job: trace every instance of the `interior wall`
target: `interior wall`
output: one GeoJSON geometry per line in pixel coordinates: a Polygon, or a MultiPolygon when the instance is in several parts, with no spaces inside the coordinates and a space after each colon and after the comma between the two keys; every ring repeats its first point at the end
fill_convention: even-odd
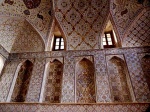
{"type": "Polygon", "coordinates": [[[76,65],[75,71],[76,79],[75,78],[76,82],[76,102],[79,103],[95,103],[96,101],[95,86],[95,76],[94,71],[95,71],[93,63],[89,60],[85,58],[83,58],[83,59],[79,61],[76,65]]]}
{"type": "Polygon", "coordinates": [[[12,53],[21,52],[37,52],[44,51],[45,47],[43,40],[36,30],[24,19],[20,18],[8,17],[0,17],[0,42],[1,46],[7,50],[7,52],[14,52],[12,53]]]}
{"type": "Polygon", "coordinates": [[[6,61],[5,63],[5,66],[3,71],[0,77],[0,86],[1,84],[0,88],[1,92],[0,90],[0,102],[6,102],[8,94],[9,94],[9,89],[10,91],[11,84],[13,80],[15,72],[19,63],[18,61],[12,61],[14,60],[10,61],[6,61]]]}
{"type": "Polygon", "coordinates": [[[47,0],[41,0],[33,1],[35,0],[30,1],[24,0],[13,0],[9,1],[11,0],[6,0],[2,2],[1,1],[0,8],[0,15],[10,17],[20,17],[24,19],[27,19],[30,24],[35,28],[38,33],[39,31],[39,33],[42,38],[44,42],[46,42],[48,38],[47,34],[49,30],[49,26],[51,23],[52,12],[51,11],[52,7],[52,3],[51,0],[45,1],[47,0]]]}
{"type": "MultiPolygon", "coordinates": [[[[0,53],[0,75],[3,69],[6,60],[6,58],[3,57],[0,53]]],[[[1,75],[0,76],[1,76],[1,75]]]]}
{"type": "Polygon", "coordinates": [[[26,60],[21,66],[19,72],[17,73],[18,75],[17,74],[17,79],[16,79],[14,88],[13,93],[11,97],[11,101],[14,102],[25,102],[27,93],[28,91],[30,81],[32,73],[33,65],[33,63],[28,60],[26,60]]]}
{"type": "MultiPolygon", "coordinates": [[[[95,81],[95,88],[96,102],[113,102],[111,90],[112,83],[109,83],[109,78],[110,72],[106,72],[111,69],[105,65],[110,61],[104,58],[108,55],[120,55],[124,57],[124,62],[126,62],[128,71],[129,71],[129,77],[131,78],[126,78],[127,82],[131,82],[132,83],[128,85],[129,89],[133,90],[131,98],[135,100],[132,101],[141,102],[146,102],[150,101],[149,94],[150,93],[146,79],[143,72],[141,62],[139,58],[139,53],[147,52],[148,54],[149,48],[133,48],[127,49],[129,48],[123,49],[116,49],[98,50],[80,51],[76,51],[75,53],[72,51],[64,52],[66,51],[57,52],[53,52],[33,53],[29,53],[11,54],[9,58],[12,61],[5,66],[4,71],[2,74],[0,81],[1,86],[0,87],[2,91],[0,91],[1,98],[0,101],[6,101],[8,95],[10,90],[9,91],[14,75],[14,74],[19,63],[19,58],[23,58],[26,59],[30,58],[35,60],[33,70],[26,101],[29,102],[39,102],[40,98],[41,91],[43,86],[42,85],[44,74],[45,67],[46,63],[46,58],[52,58],[56,57],[56,59],[62,57],[60,58],[64,58],[63,78],[62,82],[61,103],[74,103],[76,98],[75,91],[76,86],[75,81],[76,59],[82,59],[79,57],[84,57],[90,60],[91,60],[90,56],[92,56],[94,60],[93,65],[95,69],[95,81]]],[[[124,101],[122,102],[126,101],[128,100],[122,100],[124,101]]]]}
{"type": "Polygon", "coordinates": [[[142,59],[141,61],[142,67],[144,74],[144,75],[146,79],[147,84],[148,82],[149,91],[150,89],[150,55],[145,55],[142,59]]]}
{"type": "Polygon", "coordinates": [[[0,17],[0,36],[1,34],[0,39],[0,43],[2,47],[3,45],[3,49],[4,48],[9,52],[10,52],[15,40],[19,35],[21,32],[22,28],[24,24],[24,20],[19,19],[15,18],[4,17],[0,17]]]}
{"type": "Polygon", "coordinates": [[[116,26],[116,28],[121,38],[122,41],[124,34],[134,20],[140,13],[143,10],[144,6],[142,4],[138,3],[138,0],[111,0],[110,9],[111,14],[113,18],[114,22],[116,26]]]}
{"type": "Polygon", "coordinates": [[[11,50],[12,53],[27,52],[40,52],[45,50],[45,45],[42,38],[41,37],[35,29],[26,21],[24,21],[24,24],[20,32],[19,32],[17,37],[16,37],[12,47],[11,50]]]}
{"type": "Polygon", "coordinates": [[[107,60],[108,70],[109,81],[111,86],[112,100],[115,102],[130,102],[132,101],[131,97],[131,93],[129,88],[129,84],[128,83],[130,78],[126,76],[129,75],[128,72],[127,68],[126,67],[126,63],[124,62],[124,58],[122,59],[123,56],[107,56],[107,60]]]}
{"type": "Polygon", "coordinates": [[[52,61],[54,62],[50,62],[49,66],[48,70],[49,69],[48,75],[46,80],[45,93],[44,93],[45,95],[44,102],[53,103],[60,103],[61,101],[61,95],[62,83],[63,69],[63,65],[60,61],[56,60],[52,61]]]}
{"type": "Polygon", "coordinates": [[[123,39],[123,47],[135,47],[146,46],[150,46],[150,19],[149,21],[150,15],[150,9],[145,10],[142,14],[138,19],[138,20],[135,21],[135,23],[132,23],[133,25],[129,30],[126,35],[123,39]]]}

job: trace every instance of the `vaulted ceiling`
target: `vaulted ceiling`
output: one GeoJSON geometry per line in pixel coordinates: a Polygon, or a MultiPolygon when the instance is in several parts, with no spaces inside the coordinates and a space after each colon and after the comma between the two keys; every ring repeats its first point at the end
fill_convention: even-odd
{"type": "MultiPolygon", "coordinates": [[[[22,28],[25,20],[31,26],[37,34],[35,34],[42,38],[40,39],[41,43],[41,47],[39,51],[43,50],[43,46],[42,43],[45,43],[44,47],[46,46],[49,36],[50,31],[53,20],[56,19],[63,34],[66,38],[67,42],[67,50],[78,50],[97,49],[99,48],[100,38],[105,27],[108,21],[110,20],[116,33],[122,42],[129,28],[132,27],[136,20],[138,20],[142,15],[144,11],[149,13],[149,1],[147,0],[142,1],[136,0],[53,0],[54,4],[51,0],[1,0],[0,5],[0,24],[3,24],[3,26],[0,30],[1,37],[0,44],[8,51],[15,52],[13,43],[15,43],[16,35],[19,35],[17,29],[19,30],[22,29],[24,33],[29,29],[22,28]],[[17,30],[10,32],[6,27],[10,27],[10,26],[17,30]],[[8,18],[13,20],[5,23],[8,25],[4,25],[5,22],[8,18]],[[8,31],[7,34],[2,33],[4,28],[8,31]],[[15,36],[7,36],[12,34],[15,36]],[[2,43],[7,43],[7,45],[2,43]]],[[[28,32],[29,38],[33,38],[30,34],[28,32]]],[[[32,42],[31,46],[34,46],[34,42],[32,42]]],[[[18,52],[20,51],[15,51],[18,52]]]]}

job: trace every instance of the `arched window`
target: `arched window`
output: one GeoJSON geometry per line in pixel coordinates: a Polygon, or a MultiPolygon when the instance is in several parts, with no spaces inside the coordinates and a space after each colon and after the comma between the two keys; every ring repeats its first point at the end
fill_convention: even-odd
{"type": "Polygon", "coordinates": [[[63,39],[64,36],[60,30],[60,28],[57,22],[55,22],[55,24],[53,34],[52,43],[51,41],[52,45],[51,46],[53,51],[58,51],[67,49],[66,48],[66,43],[64,37],[63,39]]]}
{"type": "Polygon", "coordinates": [[[26,98],[27,93],[29,86],[30,79],[32,74],[33,64],[33,63],[28,60],[24,62],[21,67],[19,72],[18,73],[18,77],[17,77],[15,85],[11,99],[12,102],[24,102],[26,98]]]}
{"type": "Polygon", "coordinates": [[[127,79],[127,75],[128,75],[127,69],[125,63],[122,59],[115,56],[111,58],[108,63],[108,71],[109,79],[111,87],[111,91],[112,97],[114,102],[131,102],[131,97],[130,90],[128,86],[129,86],[127,79]]]}
{"type": "Polygon", "coordinates": [[[76,96],[77,100],[76,98],[77,103],[95,103],[96,101],[95,89],[94,76],[94,67],[93,63],[89,60],[85,58],[84,58],[79,62],[77,63],[76,68],[76,96]]]}
{"type": "Polygon", "coordinates": [[[116,37],[116,35],[114,31],[113,27],[110,21],[110,19],[107,24],[105,30],[104,28],[104,32],[102,38],[102,43],[104,48],[113,48],[118,46],[118,41],[116,37]]]}
{"type": "Polygon", "coordinates": [[[63,69],[63,64],[59,61],[55,59],[52,63],[51,61],[49,67],[49,72],[47,78],[46,85],[45,94],[45,98],[44,102],[55,103],[60,103],[61,97],[60,98],[61,94],[61,90],[62,86],[61,85],[62,81],[63,69]]]}

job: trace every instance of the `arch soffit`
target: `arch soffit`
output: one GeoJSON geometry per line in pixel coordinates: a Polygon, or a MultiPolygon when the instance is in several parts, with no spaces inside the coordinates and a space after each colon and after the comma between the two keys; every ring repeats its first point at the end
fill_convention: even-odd
{"type": "Polygon", "coordinates": [[[124,34],[123,39],[122,37],[122,42],[127,36],[127,35],[131,29],[134,25],[137,20],[145,13],[146,13],[147,9],[146,8],[142,8],[136,15],[131,22],[132,23],[128,25],[130,26],[126,28],[124,34]]]}
{"type": "Polygon", "coordinates": [[[44,43],[44,49],[45,47],[45,43],[44,38],[34,25],[33,25],[29,19],[17,14],[14,16],[8,13],[9,14],[5,13],[7,14],[1,13],[0,14],[0,18],[3,17],[10,18],[14,18],[20,20],[24,20],[22,21],[29,23],[27,24],[31,24],[30,25],[37,33],[41,38],[43,45],[44,43]]]}

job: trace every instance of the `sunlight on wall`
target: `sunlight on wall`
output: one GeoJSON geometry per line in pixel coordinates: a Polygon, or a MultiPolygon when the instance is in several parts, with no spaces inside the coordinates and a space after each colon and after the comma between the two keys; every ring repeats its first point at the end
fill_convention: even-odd
{"type": "Polygon", "coordinates": [[[2,57],[0,55],[0,74],[2,70],[4,65],[4,61],[2,57]]]}

